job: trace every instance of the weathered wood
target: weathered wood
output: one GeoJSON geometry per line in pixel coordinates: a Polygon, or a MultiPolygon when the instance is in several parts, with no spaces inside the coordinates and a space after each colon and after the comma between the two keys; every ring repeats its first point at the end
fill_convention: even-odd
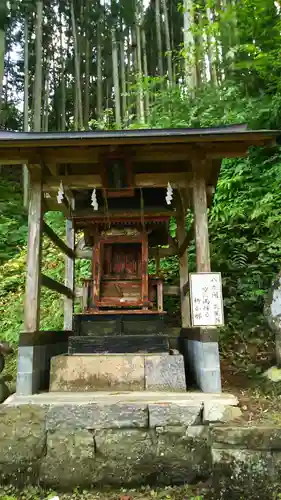
{"type": "MultiPolygon", "coordinates": [[[[193,197],[194,219],[196,250],[196,266],[197,272],[211,272],[210,257],[209,237],[208,228],[208,219],[207,206],[206,185],[202,174],[195,172],[194,176],[193,197]]],[[[193,166],[196,168],[197,165],[193,166]]]]}
{"type": "Polygon", "coordinates": [[[194,236],[194,224],[192,224],[192,226],[189,231],[186,235],[182,243],[179,248],[178,253],[179,257],[182,257],[183,255],[186,251],[188,247],[194,236]]]}
{"type": "Polygon", "coordinates": [[[54,191],[50,190],[45,192],[44,193],[44,198],[45,212],[52,211],[59,211],[63,213],[66,218],[69,218],[71,214],[70,213],[70,207],[67,199],[64,197],[61,204],[58,204],[57,199],[57,191],[54,191]]]}
{"type": "Polygon", "coordinates": [[[180,287],[176,285],[170,285],[164,284],[163,287],[163,292],[164,296],[180,296],[180,287]]]}
{"type": "MultiPolygon", "coordinates": [[[[189,294],[185,292],[188,285],[189,278],[188,267],[188,255],[186,249],[179,258],[180,276],[180,293],[181,307],[182,327],[185,328],[191,325],[190,309],[190,305],[189,294]]],[[[186,236],[185,223],[185,213],[182,207],[181,200],[177,200],[178,202],[177,231],[177,236],[179,248],[181,248],[185,241],[186,236]],[[182,208],[182,210],[179,209],[182,208]]]]}
{"type": "MultiPolygon", "coordinates": [[[[156,257],[158,254],[160,259],[161,258],[177,255],[177,251],[173,248],[169,247],[170,248],[149,248],[149,258],[151,258],[156,257]]],[[[82,259],[91,260],[92,258],[92,250],[88,249],[82,250],[77,249],[75,252],[75,255],[77,259],[82,259]]]]}
{"type": "Polygon", "coordinates": [[[101,267],[101,244],[99,240],[95,245],[94,248],[92,260],[92,274],[93,283],[92,292],[92,300],[94,307],[97,307],[97,303],[99,302],[100,298],[100,289],[101,267]]]}
{"type": "Polygon", "coordinates": [[[26,332],[34,332],[40,329],[40,279],[41,265],[42,243],[42,184],[40,180],[35,181],[31,179],[30,188],[28,223],[27,263],[26,287],[24,313],[24,328],[26,332]]]}
{"type": "Polygon", "coordinates": [[[157,285],[157,308],[159,312],[162,312],[163,310],[163,282],[162,280],[158,280],[157,285]]]}
{"type": "MultiPolygon", "coordinates": [[[[170,285],[164,284],[163,287],[163,295],[166,296],[179,296],[180,294],[180,287],[176,285],[170,285]]],[[[86,308],[87,302],[85,289],[86,291],[87,289],[86,285],[85,287],[76,287],[75,290],[75,296],[76,298],[83,299],[83,304],[86,308]]]]}
{"type": "MultiPolygon", "coordinates": [[[[56,190],[57,191],[61,181],[65,187],[72,189],[99,188],[103,186],[102,176],[98,174],[85,174],[83,175],[54,176],[47,176],[45,179],[43,188],[45,192],[56,190]]],[[[159,170],[159,173],[138,173],[133,176],[133,187],[140,187],[149,188],[154,187],[166,187],[169,181],[171,184],[175,183],[178,185],[185,185],[189,182],[192,183],[192,177],[191,173],[178,172],[162,173],[159,170]]]]}
{"type": "Polygon", "coordinates": [[[75,256],[78,260],[79,259],[91,260],[92,258],[93,252],[92,254],[92,249],[83,249],[85,250],[76,249],[75,252],[75,256]]]}
{"type": "Polygon", "coordinates": [[[144,310],[148,309],[148,302],[149,304],[148,295],[148,238],[146,233],[143,234],[142,249],[142,254],[141,259],[142,271],[141,276],[142,274],[142,296],[143,308],[144,310]]]}
{"type": "Polygon", "coordinates": [[[42,286],[59,293],[69,298],[70,299],[74,299],[75,297],[74,292],[68,288],[64,285],[43,274],[41,276],[41,282],[42,286]]]}
{"type": "MultiPolygon", "coordinates": [[[[59,236],[57,236],[55,232],[50,228],[44,220],[43,223],[43,231],[57,247],[59,247],[62,252],[66,255],[68,256],[68,258],[73,260],[75,257],[75,253],[73,249],[68,245],[63,242],[59,236]]],[[[71,240],[71,246],[72,244],[72,238],[71,240]]],[[[65,235],[68,236],[68,233],[65,235]]],[[[72,224],[70,220],[71,226],[72,224]]]]}
{"type": "Polygon", "coordinates": [[[102,179],[101,175],[97,174],[93,174],[91,175],[79,175],[57,176],[47,176],[44,181],[44,185],[43,188],[45,192],[52,191],[57,191],[59,187],[61,182],[62,182],[65,187],[72,189],[77,189],[94,188],[94,187],[98,188],[102,187],[102,179]]]}
{"type": "MultiPolygon", "coordinates": [[[[75,263],[74,259],[75,237],[75,233],[72,221],[68,219],[66,221],[66,237],[67,249],[71,250],[70,254],[66,254],[65,263],[65,286],[74,293],[74,277],[75,263]]],[[[73,298],[65,297],[64,304],[64,330],[73,330],[73,314],[74,302],[73,298]]]]}
{"type": "Polygon", "coordinates": [[[142,187],[146,188],[157,187],[167,187],[168,181],[172,184],[183,185],[183,186],[192,181],[192,177],[189,173],[177,172],[161,173],[160,171],[156,173],[143,173],[135,174],[134,179],[134,183],[136,187],[142,187]]]}

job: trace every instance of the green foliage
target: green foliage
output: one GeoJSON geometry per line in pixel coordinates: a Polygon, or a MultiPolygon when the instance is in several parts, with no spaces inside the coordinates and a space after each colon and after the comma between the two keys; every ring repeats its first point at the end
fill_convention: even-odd
{"type": "Polygon", "coordinates": [[[6,261],[18,253],[24,244],[26,239],[27,229],[27,220],[22,208],[22,197],[21,190],[17,182],[9,180],[3,175],[0,178],[0,264],[6,261]]]}
{"type": "Polygon", "coordinates": [[[218,184],[210,217],[210,230],[213,266],[223,273],[225,303],[227,314],[228,324],[236,329],[246,325],[248,328],[261,323],[264,299],[274,275],[280,270],[279,259],[281,248],[281,234],[279,221],[281,216],[281,163],[279,152],[269,153],[253,151],[247,159],[224,162],[218,184]]]}

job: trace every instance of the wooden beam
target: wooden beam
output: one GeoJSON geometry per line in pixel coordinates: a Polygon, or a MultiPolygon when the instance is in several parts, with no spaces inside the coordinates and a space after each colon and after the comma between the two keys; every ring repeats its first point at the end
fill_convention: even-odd
{"type": "Polygon", "coordinates": [[[172,184],[176,184],[180,186],[185,186],[188,182],[192,181],[192,175],[189,173],[176,172],[164,173],[159,172],[157,173],[147,173],[135,174],[134,179],[134,183],[136,187],[167,187],[168,181],[172,184]]]}
{"type": "MultiPolygon", "coordinates": [[[[159,254],[159,258],[163,258],[177,255],[177,251],[173,248],[169,247],[170,248],[149,248],[149,258],[155,258],[159,254]]],[[[91,249],[79,250],[78,249],[75,251],[75,255],[77,259],[82,259],[91,260],[92,258],[92,251],[91,249]]]]}
{"type": "Polygon", "coordinates": [[[43,157],[46,164],[56,164],[73,163],[83,164],[100,163],[101,154],[104,152],[104,148],[96,147],[75,147],[71,147],[47,148],[43,152],[43,157]]]}
{"type": "Polygon", "coordinates": [[[158,255],[160,259],[161,258],[169,257],[177,255],[177,252],[175,248],[171,247],[165,248],[160,248],[162,247],[159,248],[149,248],[149,258],[156,258],[154,257],[158,255]]]}
{"type": "Polygon", "coordinates": [[[210,261],[210,249],[209,244],[208,223],[207,200],[205,180],[200,173],[200,165],[193,165],[199,168],[194,171],[193,196],[194,219],[196,250],[196,264],[197,272],[210,272],[211,268],[210,261]]]}
{"type": "Polygon", "coordinates": [[[189,231],[186,235],[182,243],[179,248],[178,253],[179,257],[182,257],[183,255],[186,251],[188,247],[194,236],[194,223],[193,223],[189,231]]]}
{"type": "Polygon", "coordinates": [[[49,289],[57,292],[69,298],[70,299],[74,299],[74,292],[70,289],[68,288],[64,285],[50,278],[43,274],[41,274],[41,285],[49,289]]]}
{"type": "MultiPolygon", "coordinates": [[[[179,258],[180,276],[180,291],[181,309],[182,327],[185,328],[191,326],[190,307],[189,293],[186,293],[188,286],[189,279],[188,264],[188,255],[186,249],[179,258]]],[[[177,219],[177,237],[179,248],[182,248],[185,244],[186,233],[185,226],[185,210],[184,210],[180,199],[177,199],[177,208],[178,212],[177,219]]]]}
{"type": "Polygon", "coordinates": [[[56,190],[54,191],[58,191],[61,181],[65,189],[66,188],[73,189],[97,188],[102,187],[102,180],[100,175],[94,174],[92,175],[72,175],[56,177],[54,176],[47,176],[44,181],[44,185],[43,188],[45,192],[56,190]]]}
{"type": "Polygon", "coordinates": [[[180,287],[175,285],[168,285],[164,284],[163,289],[164,296],[179,296],[180,294],[180,287]]]}
{"type": "MultiPolygon", "coordinates": [[[[67,248],[71,249],[72,256],[66,256],[65,265],[65,284],[66,288],[70,290],[74,293],[74,270],[75,268],[74,263],[74,259],[75,251],[74,253],[75,243],[75,232],[73,226],[73,222],[70,220],[66,220],[66,236],[67,248]]],[[[73,330],[73,314],[74,302],[73,298],[66,297],[64,303],[64,330],[73,330]]]]}
{"type": "MultiPolygon", "coordinates": [[[[191,173],[178,172],[162,173],[161,172],[157,173],[152,173],[134,174],[134,187],[153,188],[160,188],[158,187],[166,188],[168,183],[169,182],[176,185],[180,188],[192,188],[193,184],[193,178],[191,173]]],[[[61,181],[65,189],[81,189],[102,188],[102,179],[100,175],[96,174],[91,175],[85,174],[80,175],[72,175],[56,177],[54,176],[47,176],[44,181],[43,190],[45,192],[49,192],[51,196],[53,191],[57,192],[61,181]]],[[[215,188],[212,186],[207,186],[211,194],[215,188]]]]}
{"type": "Polygon", "coordinates": [[[36,164],[40,164],[40,159],[34,150],[30,149],[21,149],[15,148],[9,149],[11,148],[0,148],[0,164],[5,165],[36,164]]]}
{"type": "Polygon", "coordinates": [[[92,259],[93,253],[92,249],[87,249],[83,250],[77,249],[75,251],[75,256],[77,259],[81,259],[90,260],[92,259]]]}
{"type": "MultiPolygon", "coordinates": [[[[180,294],[180,287],[176,285],[172,285],[164,284],[163,287],[163,292],[164,296],[179,296],[180,294]]],[[[75,298],[78,299],[79,299],[83,298],[84,294],[84,287],[76,287],[75,290],[75,298]]]]}
{"type": "MultiPolygon", "coordinates": [[[[152,173],[134,174],[134,186],[137,187],[149,188],[158,187],[167,187],[168,182],[182,186],[192,182],[192,173],[177,172],[163,173],[160,172],[156,173],[152,173]]],[[[102,187],[102,179],[100,175],[97,174],[87,175],[72,175],[56,177],[52,176],[47,176],[44,181],[44,186],[43,188],[45,192],[56,190],[57,191],[61,181],[65,188],[74,189],[90,189],[95,187],[98,188],[102,187]]]]}
{"type": "Polygon", "coordinates": [[[71,259],[73,260],[75,258],[75,254],[74,250],[67,245],[56,234],[47,224],[44,220],[43,222],[43,231],[57,247],[59,247],[61,251],[71,259]]]}
{"type": "Polygon", "coordinates": [[[42,184],[40,180],[37,181],[31,180],[30,187],[28,222],[27,264],[26,287],[24,313],[24,328],[26,332],[35,332],[39,330],[40,326],[40,279],[41,265],[42,243],[42,184]]]}

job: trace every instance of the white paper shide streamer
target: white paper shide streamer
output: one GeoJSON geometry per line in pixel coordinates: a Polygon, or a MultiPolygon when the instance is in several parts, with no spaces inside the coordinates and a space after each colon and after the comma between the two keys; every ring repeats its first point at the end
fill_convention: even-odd
{"type": "Polygon", "coordinates": [[[57,196],[57,200],[58,204],[62,204],[64,196],[64,190],[63,185],[61,180],[57,196]]]}
{"type": "Polygon", "coordinates": [[[173,189],[170,183],[171,182],[168,182],[167,189],[166,198],[165,198],[167,205],[171,205],[171,204],[173,197],[173,189]]]}
{"type": "Polygon", "coordinates": [[[98,209],[98,205],[96,193],[96,189],[94,187],[91,197],[91,205],[96,212],[98,209]]]}

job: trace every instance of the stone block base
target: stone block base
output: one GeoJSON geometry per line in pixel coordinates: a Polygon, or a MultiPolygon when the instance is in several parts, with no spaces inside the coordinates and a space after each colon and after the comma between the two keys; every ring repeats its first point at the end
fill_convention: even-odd
{"type": "Polygon", "coordinates": [[[77,400],[67,401],[69,395],[63,394],[59,399],[53,394],[43,394],[29,398],[32,404],[27,404],[28,396],[17,396],[13,402],[0,406],[0,483],[9,482],[14,485],[20,483],[38,483],[51,488],[72,490],[76,487],[84,488],[98,486],[129,486],[150,484],[167,485],[200,481],[207,479],[218,494],[211,498],[221,498],[220,492],[229,490],[227,498],[274,499],[279,491],[281,465],[281,428],[275,425],[266,427],[242,426],[233,423],[226,425],[203,425],[203,414],[208,412],[204,405],[237,405],[235,398],[225,395],[214,396],[201,394],[168,395],[159,397],[159,393],[150,394],[145,401],[143,392],[138,398],[131,395],[103,395],[103,399],[94,396],[87,401],[81,402],[85,395],[77,394],[77,400]]]}
{"type": "Polygon", "coordinates": [[[179,355],[159,354],[151,354],[139,355],[127,354],[119,355],[111,354],[103,355],[98,354],[94,355],[56,356],[51,361],[50,386],[50,391],[62,391],[75,392],[84,391],[88,392],[113,390],[114,391],[141,391],[145,390],[156,391],[186,391],[186,386],[184,364],[183,356],[179,355]]]}

